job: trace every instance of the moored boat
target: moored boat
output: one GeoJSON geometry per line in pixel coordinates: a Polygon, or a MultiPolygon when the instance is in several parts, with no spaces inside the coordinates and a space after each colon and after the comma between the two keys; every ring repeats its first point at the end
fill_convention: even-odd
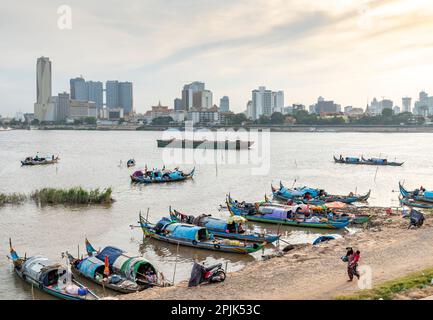
{"type": "Polygon", "coordinates": [[[210,215],[203,214],[198,216],[186,215],[170,208],[170,216],[172,221],[192,224],[199,226],[206,227],[209,232],[218,237],[246,241],[271,243],[276,241],[281,237],[276,234],[268,234],[261,232],[255,232],[244,229],[243,225],[246,219],[240,216],[231,216],[226,219],[215,218],[210,215]]]}
{"type": "Polygon", "coordinates": [[[194,140],[178,139],[172,138],[174,139],[158,139],[157,142],[158,147],[163,148],[190,148],[197,149],[195,148],[204,149],[215,149],[236,150],[249,149],[254,143],[254,141],[243,141],[238,139],[233,141],[227,140],[222,141],[198,140],[194,140]]]}
{"type": "Polygon", "coordinates": [[[242,242],[238,240],[223,239],[210,234],[206,228],[183,223],[174,222],[167,218],[162,219],[156,224],[152,224],[139,214],[139,222],[143,232],[147,236],[157,240],[175,244],[197,248],[230,253],[247,254],[255,252],[263,248],[266,242],[242,242]]]}
{"type": "Polygon", "coordinates": [[[133,167],[137,164],[136,163],[135,159],[130,159],[127,161],[127,165],[128,169],[129,167],[133,167]]]}
{"type": "Polygon", "coordinates": [[[393,162],[386,160],[388,159],[374,158],[366,159],[363,157],[360,158],[356,157],[344,157],[344,159],[341,155],[338,159],[334,154],[333,158],[336,163],[347,164],[369,165],[384,166],[401,166],[405,163],[403,162],[393,162]]]}
{"type": "Polygon", "coordinates": [[[350,204],[356,202],[363,202],[367,201],[370,196],[371,190],[369,190],[367,194],[363,195],[356,195],[351,192],[348,196],[340,195],[335,195],[326,193],[323,189],[318,189],[305,187],[292,189],[286,188],[280,181],[280,188],[278,189],[271,185],[271,189],[274,197],[279,200],[285,201],[294,200],[300,200],[307,204],[316,205],[320,205],[324,204],[328,202],[341,202],[350,204]]]}
{"type": "Polygon", "coordinates": [[[193,178],[195,171],[194,167],[189,173],[185,173],[177,168],[171,171],[165,170],[158,170],[156,169],[151,171],[145,170],[139,170],[134,172],[130,177],[132,182],[135,183],[151,184],[152,183],[162,183],[177,182],[182,181],[193,178]]]}
{"type": "Polygon", "coordinates": [[[414,191],[408,191],[399,181],[399,190],[401,195],[405,198],[412,199],[421,202],[426,202],[432,204],[433,204],[433,191],[428,191],[423,187],[422,186],[418,189],[412,190],[414,191]]]}
{"type": "Polygon", "coordinates": [[[333,220],[328,218],[312,215],[306,216],[302,211],[302,207],[299,205],[280,207],[282,206],[278,206],[250,207],[244,207],[240,204],[232,200],[228,197],[226,201],[229,212],[233,215],[237,215],[242,216],[248,220],[257,222],[277,224],[299,227],[333,229],[339,229],[347,227],[350,223],[349,219],[339,220],[333,220]]]}
{"type": "Polygon", "coordinates": [[[91,300],[100,299],[93,292],[75,280],[70,271],[65,267],[58,263],[53,262],[42,256],[25,257],[20,257],[12,247],[11,240],[9,240],[10,246],[10,258],[13,263],[15,273],[22,279],[31,285],[48,294],[64,300],[91,300]]]}
{"type": "Polygon", "coordinates": [[[433,209],[433,203],[429,203],[420,201],[416,201],[416,200],[405,197],[400,197],[399,200],[401,205],[404,206],[420,208],[427,209],[433,209]]]}
{"type": "Polygon", "coordinates": [[[72,272],[106,288],[123,293],[131,293],[144,290],[144,289],[155,286],[166,286],[167,284],[162,281],[156,269],[152,264],[142,257],[127,253],[119,248],[108,246],[100,251],[95,250],[86,238],[86,243],[87,257],[81,258],[75,258],[69,252],[67,255],[71,265],[72,272]]]}
{"type": "Polygon", "coordinates": [[[23,166],[28,166],[28,165],[32,166],[37,165],[45,165],[59,163],[57,162],[61,159],[57,156],[56,158],[53,154],[52,156],[42,157],[37,156],[33,157],[28,157],[24,160],[20,161],[23,166]]]}

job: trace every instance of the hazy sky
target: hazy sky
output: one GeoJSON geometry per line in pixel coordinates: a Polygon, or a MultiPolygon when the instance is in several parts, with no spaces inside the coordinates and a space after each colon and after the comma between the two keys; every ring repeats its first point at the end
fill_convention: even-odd
{"type": "Polygon", "coordinates": [[[32,112],[35,99],[35,80],[36,58],[43,55],[51,58],[53,71],[53,95],[69,89],[69,78],[82,75],[87,79],[104,81],[112,79],[126,80],[134,82],[134,107],[140,113],[161,101],[163,105],[173,106],[173,98],[180,96],[183,84],[197,80],[203,81],[214,94],[214,103],[219,103],[220,96],[229,95],[232,110],[239,112],[244,110],[254,88],[263,85],[275,90],[285,90],[285,105],[299,102],[310,105],[321,95],[342,105],[365,106],[374,96],[392,98],[396,104],[401,106],[401,97],[407,94],[415,98],[422,88],[433,95],[433,2],[429,0],[308,0],[165,0],[39,1],[3,1],[0,8],[0,115],[14,115],[16,111],[32,112]],[[72,30],[58,29],[59,5],[69,5],[72,11],[72,30]]]}

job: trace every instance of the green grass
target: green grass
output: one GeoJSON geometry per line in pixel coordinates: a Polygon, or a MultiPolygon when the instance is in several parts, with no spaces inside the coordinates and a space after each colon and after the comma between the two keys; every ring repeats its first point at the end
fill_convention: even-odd
{"type": "Polygon", "coordinates": [[[368,290],[362,290],[357,293],[353,295],[343,296],[337,296],[336,299],[339,300],[379,300],[377,299],[389,300],[393,299],[395,294],[404,292],[412,289],[425,287],[426,285],[430,285],[433,278],[433,267],[419,272],[412,273],[406,276],[389,281],[383,283],[368,290]]]}
{"type": "Polygon", "coordinates": [[[41,205],[72,204],[108,204],[113,202],[113,199],[111,198],[112,190],[111,188],[107,188],[101,191],[100,189],[87,190],[80,187],[73,187],[75,188],[65,189],[46,188],[34,191],[31,195],[31,198],[41,205]]]}
{"type": "Polygon", "coordinates": [[[8,194],[0,193],[0,206],[7,204],[20,204],[24,202],[27,198],[27,196],[23,194],[16,193],[8,194]]]}

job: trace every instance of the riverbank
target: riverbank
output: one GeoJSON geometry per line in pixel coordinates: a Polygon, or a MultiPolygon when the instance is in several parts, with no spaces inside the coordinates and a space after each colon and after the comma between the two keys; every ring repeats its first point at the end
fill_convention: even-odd
{"type": "MultiPolygon", "coordinates": [[[[433,126],[427,125],[393,125],[387,126],[377,125],[304,125],[266,125],[226,126],[222,125],[212,126],[204,126],[196,125],[195,129],[206,129],[211,131],[224,130],[269,130],[272,132],[309,132],[313,133],[324,132],[338,132],[383,133],[433,133],[433,126]]],[[[184,130],[184,126],[170,125],[141,125],[130,123],[124,123],[117,125],[44,125],[31,127],[31,130],[84,130],[91,131],[95,130],[102,131],[163,131],[171,129],[184,130]]],[[[28,130],[28,127],[15,127],[14,130],[28,130]]]]}
{"type": "Polygon", "coordinates": [[[372,271],[372,286],[405,275],[416,270],[422,270],[433,266],[433,225],[428,215],[422,229],[407,229],[409,222],[397,213],[390,217],[386,215],[384,209],[377,208],[373,211],[375,216],[371,228],[346,236],[342,238],[315,246],[310,245],[294,250],[283,256],[264,261],[251,262],[243,269],[237,272],[229,273],[225,282],[221,284],[205,285],[194,288],[187,288],[187,283],[183,282],[173,287],[167,288],[157,288],[134,294],[122,296],[121,299],[180,299],[226,299],[230,300],[253,299],[333,299],[338,296],[355,294],[359,289],[356,281],[347,283],[346,264],[341,261],[340,257],[345,254],[345,248],[351,246],[361,251],[361,261],[360,266],[369,266],[372,271]]]}

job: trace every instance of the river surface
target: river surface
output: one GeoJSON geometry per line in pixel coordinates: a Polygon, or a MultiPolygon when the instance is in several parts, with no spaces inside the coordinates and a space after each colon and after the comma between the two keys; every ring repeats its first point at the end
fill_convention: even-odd
{"type": "MultiPolygon", "coordinates": [[[[162,137],[162,132],[104,131],[59,131],[19,130],[0,133],[0,192],[9,193],[14,192],[27,193],[45,187],[67,188],[77,186],[88,188],[113,188],[114,205],[106,207],[97,206],[81,207],[49,206],[39,207],[30,201],[18,206],[7,205],[0,208],[0,299],[48,299],[49,296],[32,289],[14,274],[11,264],[6,257],[8,253],[8,238],[12,238],[15,249],[23,255],[42,255],[61,262],[61,252],[68,251],[83,254],[84,238],[88,238],[97,249],[111,244],[130,252],[143,255],[172,281],[176,263],[175,283],[187,279],[194,259],[210,263],[221,262],[227,265],[228,271],[238,270],[253,261],[261,258],[262,251],[246,256],[180,247],[177,254],[177,246],[150,240],[144,240],[141,229],[129,227],[136,224],[140,210],[145,215],[149,207],[149,219],[156,222],[160,217],[167,215],[169,206],[189,214],[210,213],[218,217],[228,217],[228,212],[219,209],[228,192],[237,200],[256,201],[270,194],[270,184],[278,185],[280,180],[287,185],[321,187],[332,193],[347,194],[351,191],[364,194],[371,188],[370,205],[398,206],[398,181],[405,181],[406,187],[433,186],[433,162],[432,135],[428,133],[344,133],[322,132],[300,133],[271,133],[269,141],[255,146],[269,156],[261,173],[254,172],[257,163],[243,161],[257,151],[225,151],[220,154],[214,151],[194,151],[202,154],[208,152],[207,161],[177,162],[185,172],[196,166],[196,173],[193,180],[173,184],[131,185],[129,176],[135,169],[126,169],[126,160],[136,158],[137,168],[162,166],[164,159],[168,167],[175,167],[168,160],[182,149],[167,156],[167,149],[158,149],[155,140],[162,137]],[[403,167],[358,166],[335,164],[332,159],[333,154],[376,156],[388,157],[389,161],[405,161],[403,167]],[[21,167],[20,160],[37,153],[59,155],[61,159],[57,165],[21,167]],[[217,165],[211,161],[212,157],[219,160],[217,165]]],[[[316,237],[330,231],[282,227],[285,241],[293,243],[312,242],[316,237]]],[[[277,226],[248,223],[251,228],[277,232],[277,226]]],[[[264,253],[272,253],[276,247],[271,244],[264,253]]],[[[100,289],[90,284],[91,288],[103,295],[100,289]]]]}

